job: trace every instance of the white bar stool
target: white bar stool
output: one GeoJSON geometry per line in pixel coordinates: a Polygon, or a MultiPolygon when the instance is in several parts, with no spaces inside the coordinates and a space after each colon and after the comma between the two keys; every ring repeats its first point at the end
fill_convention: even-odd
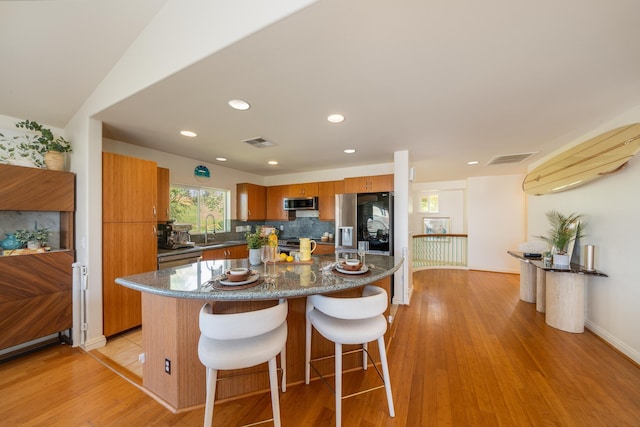
{"type": "Polygon", "coordinates": [[[306,319],[305,378],[305,383],[309,385],[311,364],[311,347],[312,325],[325,338],[335,343],[335,387],[336,423],[337,427],[341,426],[341,403],[343,399],[359,394],[385,387],[389,412],[391,417],[395,417],[384,338],[387,327],[387,322],[383,314],[388,305],[388,297],[386,291],[379,287],[369,285],[364,287],[362,297],[354,298],[337,298],[320,295],[312,295],[307,298],[306,319]],[[362,344],[363,358],[363,369],[367,370],[367,343],[377,339],[382,369],[382,375],[378,372],[385,385],[342,397],[342,344],[362,344]]]}
{"type": "Polygon", "coordinates": [[[273,418],[264,422],[273,420],[275,427],[281,426],[280,415],[276,355],[281,354],[282,382],[282,391],[286,392],[286,353],[287,325],[286,320],[288,309],[287,300],[281,300],[278,305],[257,311],[228,314],[213,314],[211,304],[205,303],[201,309],[199,317],[199,325],[201,334],[198,345],[198,355],[201,362],[206,368],[206,396],[204,426],[210,427],[212,423],[217,377],[218,370],[241,369],[268,362],[273,418]]]}

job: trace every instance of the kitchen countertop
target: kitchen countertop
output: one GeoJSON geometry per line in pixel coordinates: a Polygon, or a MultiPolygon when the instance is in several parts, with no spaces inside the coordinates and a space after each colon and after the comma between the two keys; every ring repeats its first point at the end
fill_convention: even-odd
{"type": "MultiPolygon", "coordinates": [[[[221,272],[233,267],[248,267],[248,259],[240,259],[201,261],[188,265],[170,268],[115,279],[119,285],[140,291],[167,297],[191,299],[228,301],[271,300],[283,298],[294,298],[315,294],[336,292],[367,285],[389,276],[399,269],[403,262],[403,257],[367,254],[365,260],[369,269],[368,273],[347,275],[334,271],[324,277],[320,269],[321,261],[336,261],[335,254],[312,256],[313,263],[309,264],[278,262],[275,265],[276,276],[273,285],[265,281],[254,287],[234,289],[230,287],[220,290],[214,288],[207,283],[221,272]]],[[[262,275],[263,265],[252,267],[262,275]]],[[[199,248],[186,248],[185,252],[199,250],[199,248]]],[[[269,263],[269,268],[272,272],[275,266],[269,263]]],[[[174,254],[181,250],[170,250],[174,254]]]]}

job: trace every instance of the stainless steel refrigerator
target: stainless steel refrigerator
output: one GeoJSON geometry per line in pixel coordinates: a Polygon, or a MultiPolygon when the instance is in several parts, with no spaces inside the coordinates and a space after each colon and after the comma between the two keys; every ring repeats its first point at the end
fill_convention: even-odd
{"type": "Polygon", "coordinates": [[[336,211],[335,232],[336,252],[357,251],[358,241],[365,241],[370,243],[368,253],[389,255],[393,255],[393,192],[378,192],[376,193],[341,194],[336,195],[336,211]]]}

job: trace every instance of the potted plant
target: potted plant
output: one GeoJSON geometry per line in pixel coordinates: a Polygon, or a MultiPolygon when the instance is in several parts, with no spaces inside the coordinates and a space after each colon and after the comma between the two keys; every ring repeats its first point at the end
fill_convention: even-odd
{"type": "Polygon", "coordinates": [[[570,243],[576,239],[584,236],[580,221],[583,215],[574,213],[566,216],[554,210],[545,213],[551,226],[546,236],[537,236],[541,239],[551,245],[553,256],[553,263],[557,265],[569,265],[570,261],[570,256],[567,252],[570,243]]]}
{"type": "Polygon", "coordinates": [[[42,228],[40,229],[32,230],[28,230],[24,229],[16,230],[15,234],[15,238],[21,243],[24,248],[25,243],[28,249],[37,249],[41,247],[46,246],[52,234],[51,230],[47,228],[42,228]]]}
{"type": "Polygon", "coordinates": [[[53,170],[64,170],[65,159],[62,153],[72,152],[70,142],[60,136],[55,138],[51,130],[34,121],[26,120],[21,122],[16,123],[16,127],[33,131],[39,133],[32,142],[32,148],[44,156],[44,162],[48,169],[53,170]]]}
{"type": "Polygon", "coordinates": [[[249,251],[249,261],[251,265],[261,265],[261,247],[266,244],[267,238],[263,235],[262,231],[262,227],[258,226],[253,233],[249,232],[245,235],[249,251]]]}

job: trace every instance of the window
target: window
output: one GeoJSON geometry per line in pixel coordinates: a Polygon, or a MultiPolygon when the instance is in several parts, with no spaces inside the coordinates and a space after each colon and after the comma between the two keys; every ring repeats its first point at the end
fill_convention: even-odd
{"type": "Polygon", "coordinates": [[[214,216],[212,221],[209,217],[208,226],[209,233],[215,225],[215,232],[224,232],[229,231],[226,226],[228,217],[229,190],[201,187],[194,187],[178,185],[172,185],[170,189],[170,217],[178,223],[192,224],[192,232],[201,233],[205,233],[205,223],[209,215],[214,216]]]}
{"type": "Polygon", "coordinates": [[[420,212],[439,213],[439,197],[437,193],[427,194],[428,195],[421,196],[420,201],[420,212]]]}

